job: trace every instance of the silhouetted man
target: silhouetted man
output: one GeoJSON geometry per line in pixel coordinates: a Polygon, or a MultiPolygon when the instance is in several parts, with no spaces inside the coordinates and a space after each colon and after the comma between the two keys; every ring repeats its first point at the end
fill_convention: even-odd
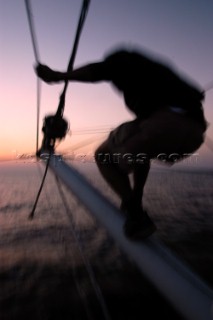
{"type": "Polygon", "coordinates": [[[102,175],[121,199],[121,210],[125,212],[127,217],[124,227],[125,234],[132,239],[147,237],[156,230],[155,225],[144,210],[142,204],[143,190],[149,172],[151,159],[159,159],[171,164],[182,159],[199,148],[203,141],[203,135],[206,129],[206,124],[203,113],[202,102],[204,95],[200,90],[187,82],[170,68],[159,62],[149,58],[141,52],[122,49],[107,55],[103,61],[91,63],[76,69],[69,73],[54,71],[48,67],[41,64],[37,66],[37,75],[49,83],[67,80],[93,83],[101,81],[111,82],[123,95],[126,106],[134,113],[135,119],[121,125],[110,133],[108,138],[97,150],[95,154],[96,162],[102,175]],[[133,186],[130,185],[129,173],[133,173],[133,186]]]}

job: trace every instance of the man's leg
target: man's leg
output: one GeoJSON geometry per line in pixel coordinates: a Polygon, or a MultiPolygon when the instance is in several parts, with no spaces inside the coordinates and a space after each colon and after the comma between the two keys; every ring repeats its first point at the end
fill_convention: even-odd
{"type": "Polygon", "coordinates": [[[126,215],[126,220],[124,224],[124,231],[127,237],[134,239],[144,238],[153,233],[156,229],[155,225],[144,211],[141,204],[142,200],[144,186],[146,182],[150,167],[150,163],[145,156],[145,162],[141,163],[143,164],[137,163],[137,155],[147,156],[150,145],[145,137],[139,135],[141,128],[139,128],[135,122],[128,122],[130,123],[123,124],[110,134],[108,139],[98,148],[95,154],[96,163],[102,175],[108,183],[121,199],[121,209],[126,215]],[[134,181],[133,188],[131,186],[128,173],[133,172],[134,181]],[[113,150],[122,156],[116,158],[114,154],[112,154],[113,150]],[[114,161],[115,159],[120,161],[114,161]]]}
{"type": "Polygon", "coordinates": [[[121,199],[122,202],[131,202],[133,197],[133,192],[130,183],[128,173],[126,173],[121,169],[120,168],[118,163],[114,163],[113,160],[112,154],[110,154],[107,141],[106,141],[96,150],[95,157],[97,165],[100,171],[100,172],[104,178],[121,199]]]}
{"type": "MultiPolygon", "coordinates": [[[[98,148],[95,154],[96,162],[101,174],[111,187],[117,193],[121,200],[121,209],[132,216],[137,216],[143,213],[142,204],[141,206],[144,186],[146,182],[150,167],[150,160],[145,156],[140,160],[144,162],[135,163],[135,161],[140,159],[133,159],[133,163],[128,163],[128,157],[124,157],[125,153],[119,157],[115,158],[110,149],[109,145],[111,145],[109,138],[98,148]],[[133,189],[131,186],[129,178],[129,173],[133,171],[133,189]]],[[[140,142],[135,137],[125,143],[125,150],[131,150],[131,148],[136,148],[140,142]]]]}
{"type": "Polygon", "coordinates": [[[141,205],[143,190],[148,174],[150,167],[150,163],[148,162],[142,165],[138,165],[134,168],[133,172],[134,178],[134,185],[132,190],[129,179],[128,172],[126,172],[119,167],[119,164],[113,163],[111,154],[111,160],[109,157],[110,155],[107,142],[106,140],[97,150],[95,154],[96,163],[102,175],[108,183],[121,199],[121,209],[126,215],[126,220],[124,224],[124,231],[127,237],[132,239],[136,239],[145,238],[150,235],[156,230],[155,226],[148,216],[143,210],[141,205]]]}
{"type": "Polygon", "coordinates": [[[146,181],[149,173],[150,167],[150,161],[147,160],[147,161],[141,164],[138,164],[134,167],[133,172],[133,196],[136,206],[144,208],[143,207],[142,202],[143,196],[143,192],[146,181]]]}

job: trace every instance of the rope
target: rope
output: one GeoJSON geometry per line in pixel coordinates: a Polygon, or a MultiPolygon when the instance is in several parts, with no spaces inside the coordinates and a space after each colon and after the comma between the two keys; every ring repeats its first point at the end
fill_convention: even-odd
{"type": "Polygon", "coordinates": [[[89,145],[93,143],[98,141],[99,140],[103,140],[103,136],[99,136],[101,137],[96,137],[96,139],[93,138],[95,137],[89,138],[78,143],[76,143],[76,144],[61,150],[62,155],[62,157],[64,153],[65,154],[69,152],[73,152],[79,149],[84,148],[84,147],[89,145]]]}
{"type": "MultiPolygon", "coordinates": [[[[72,71],[74,63],[77,50],[81,33],[83,28],[84,22],[86,18],[89,6],[90,0],[84,0],[82,6],[76,33],[75,41],[74,42],[72,53],[70,58],[68,66],[67,71],[68,72],[72,71]]],[[[65,103],[65,97],[69,81],[67,78],[64,85],[64,88],[61,94],[59,103],[58,108],[56,114],[58,116],[63,116],[63,114],[65,103]]]]}

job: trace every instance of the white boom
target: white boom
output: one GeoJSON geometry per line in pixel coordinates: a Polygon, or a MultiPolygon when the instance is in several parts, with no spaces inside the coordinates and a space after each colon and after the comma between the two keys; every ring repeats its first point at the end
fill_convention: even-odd
{"type": "Polygon", "coordinates": [[[112,204],[95,188],[89,183],[85,177],[72,167],[67,164],[59,156],[52,156],[50,162],[50,167],[53,171],[70,190],[89,211],[107,230],[119,246],[135,263],[141,271],[157,289],[185,319],[194,320],[213,320],[213,291],[195,274],[191,271],[181,262],[153,236],[143,241],[132,241],[125,237],[123,230],[124,219],[117,208],[112,204]]]}

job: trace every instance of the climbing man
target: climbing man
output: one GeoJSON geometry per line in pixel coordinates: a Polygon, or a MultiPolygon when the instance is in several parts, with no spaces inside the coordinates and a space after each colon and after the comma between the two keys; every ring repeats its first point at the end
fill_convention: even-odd
{"type": "Polygon", "coordinates": [[[165,163],[172,164],[189,155],[199,148],[203,141],[206,127],[202,104],[204,93],[163,63],[152,58],[137,50],[130,50],[122,48],[107,55],[103,60],[87,64],[70,72],[63,72],[55,71],[44,65],[39,64],[36,69],[37,75],[48,83],[58,82],[67,80],[91,83],[102,81],[111,82],[123,95],[126,106],[134,113],[135,119],[122,124],[110,133],[106,141],[102,143],[96,151],[95,156],[96,162],[101,173],[105,179],[121,199],[121,209],[126,215],[126,220],[124,226],[124,231],[127,236],[132,239],[144,238],[152,234],[156,229],[155,225],[144,210],[142,201],[144,188],[150,168],[150,161],[157,158],[165,163]],[[133,173],[133,185],[130,184],[129,173],[133,173]]]}

